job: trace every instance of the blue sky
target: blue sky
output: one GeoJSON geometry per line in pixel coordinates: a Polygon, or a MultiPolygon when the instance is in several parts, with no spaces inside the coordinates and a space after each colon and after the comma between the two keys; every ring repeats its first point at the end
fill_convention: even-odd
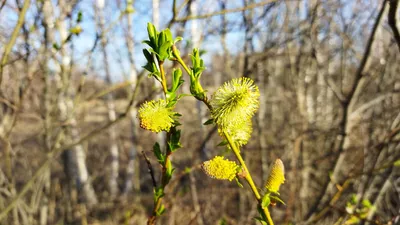
{"type": "MultiPolygon", "coordinates": [[[[141,66],[146,63],[142,54],[142,49],[146,47],[141,41],[147,38],[147,23],[152,20],[151,1],[135,1],[133,19],[133,35],[135,43],[135,59],[137,69],[141,71],[141,66]]],[[[124,78],[123,74],[128,72],[129,65],[128,56],[126,49],[125,42],[120,24],[117,24],[108,36],[109,40],[107,51],[111,55],[109,64],[113,75],[113,79],[117,81],[124,78]]],[[[94,43],[95,29],[93,5],[93,1],[84,1],[77,6],[84,13],[84,22],[82,23],[83,33],[74,39],[77,50],[76,52],[78,61],[84,65],[87,63],[86,53],[94,43]]],[[[210,63],[210,56],[215,53],[222,52],[220,36],[210,35],[204,41],[200,47],[208,52],[204,57],[206,64],[210,63]]],[[[236,53],[242,49],[243,32],[232,32],[228,34],[227,39],[232,53],[236,53]]],[[[172,16],[170,12],[172,1],[163,0],[160,5],[160,27],[164,29],[172,16]]],[[[105,10],[108,24],[118,19],[120,12],[116,5],[108,2],[105,10]]],[[[101,75],[104,73],[102,58],[99,45],[96,50],[94,60],[97,72],[101,75]]],[[[219,23],[220,17],[213,17],[210,26],[205,27],[206,20],[199,20],[200,25],[207,29],[211,29],[219,23]]],[[[190,39],[190,22],[188,22],[186,31],[183,36],[184,42],[190,39]]],[[[228,17],[241,19],[241,13],[231,13],[228,17]]],[[[126,24],[126,18],[124,18],[122,23],[126,24]]],[[[236,4],[231,6],[241,7],[236,4]]]]}
{"type": "MultiPolygon", "coordinates": [[[[88,58],[86,54],[93,45],[96,34],[96,29],[94,8],[95,0],[81,0],[73,13],[73,17],[76,17],[78,11],[83,11],[83,20],[82,24],[83,32],[73,40],[75,48],[74,57],[75,61],[82,67],[86,66],[88,62],[88,58]]],[[[128,74],[129,65],[128,54],[126,47],[121,24],[117,23],[108,35],[109,41],[107,49],[109,56],[109,63],[113,79],[117,81],[124,79],[123,74],[128,74]]],[[[133,15],[133,35],[135,43],[135,60],[137,69],[141,71],[141,66],[145,64],[142,49],[146,47],[141,41],[147,38],[146,29],[147,22],[152,20],[152,0],[136,0],[134,6],[136,12],[133,15]]],[[[10,34],[17,20],[17,13],[13,8],[15,3],[12,1],[9,6],[6,6],[0,14],[0,31],[6,34],[10,34]]],[[[219,35],[208,35],[206,39],[202,42],[200,48],[208,51],[204,58],[205,62],[209,65],[211,56],[216,53],[222,53],[221,41],[219,35]]],[[[239,52],[243,49],[244,29],[236,27],[236,30],[232,31],[227,34],[227,43],[231,53],[235,54],[239,52]]],[[[125,1],[121,0],[119,6],[117,1],[107,1],[105,9],[106,21],[106,26],[118,19],[121,10],[125,9],[125,1]]],[[[172,16],[171,9],[172,0],[161,0],[160,7],[160,26],[158,29],[164,29],[172,16]]],[[[198,20],[199,27],[203,28],[200,32],[208,32],[214,30],[218,30],[221,18],[219,15],[207,20],[198,20]]],[[[212,0],[201,0],[199,8],[199,14],[204,14],[220,10],[216,1],[212,0]]],[[[99,44],[96,49],[93,60],[95,74],[101,76],[104,74],[103,62],[99,44]]],[[[32,1],[31,9],[28,11],[27,20],[30,27],[33,23],[33,19],[37,12],[37,5],[36,1],[32,1]]],[[[230,23],[235,23],[239,24],[242,20],[242,16],[240,12],[238,13],[231,13],[226,15],[230,23]]],[[[275,14],[280,22],[283,22],[285,7],[282,3],[277,9],[278,13],[275,14]]],[[[354,6],[354,1],[345,2],[341,2],[346,5],[344,15],[351,14],[354,6]]],[[[227,8],[233,8],[242,7],[242,1],[227,1],[227,8]]],[[[190,39],[190,30],[191,22],[189,21],[187,25],[187,29],[183,35],[184,42],[190,39]]],[[[32,36],[32,44],[39,49],[41,37],[32,36]]],[[[266,32],[269,26],[265,21],[261,21],[258,26],[266,32]]],[[[355,32],[361,32],[366,28],[358,27],[356,22],[351,29],[360,30],[355,32]]],[[[366,19],[370,18],[371,12],[366,11],[359,12],[364,14],[366,19]]],[[[270,36],[273,40],[279,33],[271,34],[264,32],[265,36],[270,36]]],[[[256,48],[260,49],[262,47],[258,43],[257,37],[254,42],[256,48]]],[[[55,14],[57,15],[57,0],[52,0],[56,10],[55,14]]],[[[335,15],[335,20],[340,20],[339,15],[335,15]]],[[[122,23],[126,24],[126,18],[123,18],[122,23]]],[[[307,0],[301,3],[307,6],[307,0]]],[[[375,5],[369,9],[377,9],[375,5]]],[[[351,19],[348,15],[346,19],[351,19]]]]}

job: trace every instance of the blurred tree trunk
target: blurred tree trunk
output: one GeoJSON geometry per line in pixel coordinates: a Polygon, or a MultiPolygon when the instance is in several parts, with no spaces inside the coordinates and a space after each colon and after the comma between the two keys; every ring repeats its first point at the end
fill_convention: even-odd
{"type": "Polygon", "coordinates": [[[354,74],[355,75],[343,76],[343,83],[348,84],[344,87],[348,90],[344,98],[341,102],[342,110],[341,115],[339,120],[338,135],[335,154],[335,159],[331,169],[332,173],[329,180],[326,183],[322,189],[321,193],[316,202],[307,215],[308,219],[311,215],[315,215],[316,209],[321,210],[328,205],[331,198],[336,191],[336,185],[342,185],[345,179],[346,175],[350,173],[349,169],[353,168],[348,166],[347,167],[349,155],[348,150],[353,146],[350,138],[351,130],[351,125],[353,122],[351,118],[351,113],[355,110],[355,106],[362,92],[362,90],[365,84],[365,77],[363,77],[363,72],[367,64],[373,42],[384,11],[385,11],[386,1],[382,3],[377,16],[376,17],[366,45],[364,48],[364,52],[361,60],[354,74]]]}
{"type": "MultiPolygon", "coordinates": [[[[204,223],[203,218],[203,214],[200,206],[197,189],[196,180],[194,173],[189,173],[191,195],[193,204],[194,212],[193,218],[195,217],[198,225],[203,225],[204,223]]],[[[198,20],[191,20],[191,28],[192,48],[199,48],[201,39],[201,29],[199,25],[198,20]]],[[[203,102],[197,101],[195,103],[196,105],[198,118],[200,123],[199,126],[200,130],[198,136],[203,140],[205,136],[205,126],[202,125],[206,120],[204,106],[203,102]]],[[[199,157],[200,155],[200,160],[205,161],[207,156],[206,149],[206,144],[202,146],[201,152],[194,152],[194,158],[192,155],[193,161],[193,165],[196,165],[199,161],[199,157]]],[[[198,15],[198,0],[191,0],[189,4],[190,4],[190,15],[198,15]]]]}
{"type": "MultiPolygon", "coordinates": [[[[254,29],[253,18],[254,14],[253,10],[242,11],[242,21],[245,28],[245,33],[243,51],[243,64],[241,69],[243,73],[238,76],[249,77],[251,74],[251,70],[249,61],[251,54],[252,50],[254,50],[253,43],[253,27],[254,29]]],[[[247,208],[249,207],[249,203],[252,203],[251,196],[249,196],[249,192],[243,191],[239,191],[239,214],[244,220],[248,216],[248,212],[247,208]]],[[[245,8],[249,4],[254,3],[254,0],[243,0],[242,3],[245,8]]],[[[242,151],[242,157],[246,160],[247,158],[247,164],[250,165],[252,164],[247,157],[246,151],[242,151]]],[[[254,167],[249,166],[249,170],[252,170],[254,167]]]]}
{"type": "MultiPolygon", "coordinates": [[[[43,96],[44,108],[44,138],[45,148],[47,152],[51,151],[52,145],[52,120],[53,120],[51,115],[52,111],[52,103],[54,103],[51,93],[52,85],[51,79],[48,66],[48,62],[50,61],[52,52],[51,50],[54,39],[54,16],[53,8],[52,4],[50,0],[45,0],[43,3],[42,12],[43,16],[44,36],[44,46],[42,56],[43,54],[43,65],[44,63],[43,73],[45,84],[43,96]]],[[[40,215],[40,225],[46,225],[48,221],[53,223],[53,218],[50,216],[55,214],[49,213],[49,209],[52,210],[49,206],[49,200],[51,185],[51,167],[49,167],[48,171],[46,171],[44,176],[46,181],[43,199],[41,204],[40,215]]]]}
{"type": "MultiPolygon", "coordinates": [[[[67,126],[66,131],[66,138],[73,142],[78,141],[80,137],[74,112],[74,103],[72,99],[73,90],[70,84],[71,79],[70,74],[70,68],[69,68],[72,58],[68,55],[65,42],[67,39],[69,34],[66,24],[67,15],[71,12],[71,8],[74,4],[74,2],[67,3],[65,2],[60,2],[59,5],[61,12],[58,22],[58,26],[61,40],[60,51],[61,56],[60,71],[56,79],[58,91],[58,100],[59,119],[61,123],[67,126]]],[[[97,203],[97,197],[91,184],[88,171],[85,160],[85,152],[82,144],[77,144],[71,149],[66,150],[64,153],[65,164],[69,174],[76,179],[77,190],[79,190],[82,197],[89,205],[93,205],[97,203]]]]}
{"type": "MultiPolygon", "coordinates": [[[[110,152],[111,160],[111,165],[108,183],[109,187],[110,194],[110,198],[113,199],[115,198],[119,191],[118,185],[119,167],[119,150],[117,140],[117,134],[115,126],[110,127],[108,131],[109,135],[110,152]]],[[[108,56],[107,49],[107,37],[108,35],[105,29],[104,4],[103,0],[97,0],[97,7],[99,32],[101,33],[101,48],[103,59],[103,63],[106,80],[107,84],[112,85],[111,75],[110,73],[108,56]]],[[[108,113],[108,117],[109,121],[113,121],[116,119],[116,115],[114,99],[112,93],[108,93],[106,97],[106,101],[108,113]]]]}
{"type": "MultiPolygon", "coordinates": [[[[138,173],[135,177],[136,164],[135,166],[137,151],[137,143],[138,127],[136,114],[137,110],[136,106],[131,108],[130,114],[131,144],[128,155],[128,163],[126,171],[126,175],[123,193],[127,194],[132,191],[134,186],[135,191],[138,191],[140,187],[140,178],[138,173]]],[[[129,78],[131,82],[132,95],[135,90],[136,85],[138,81],[138,76],[135,65],[134,55],[135,51],[133,38],[134,37],[130,35],[133,33],[132,16],[132,12],[127,15],[127,25],[125,37],[127,47],[129,56],[130,74],[129,78]]],[[[133,8],[134,1],[132,0],[127,0],[126,3],[127,7],[132,6],[133,8]]],[[[135,196],[140,198],[140,195],[135,196]]]]}

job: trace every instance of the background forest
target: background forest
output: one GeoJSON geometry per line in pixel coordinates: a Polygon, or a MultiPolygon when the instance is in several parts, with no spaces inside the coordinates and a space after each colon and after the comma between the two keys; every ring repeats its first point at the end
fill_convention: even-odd
{"type": "MultiPolygon", "coordinates": [[[[153,206],[153,185],[149,167],[158,178],[160,169],[152,151],[154,142],[164,137],[139,128],[137,111],[140,104],[161,94],[161,87],[149,78],[142,67],[146,62],[142,52],[147,33],[147,22],[151,22],[160,30],[169,27],[174,35],[184,37],[178,46],[185,61],[190,62],[188,55],[195,46],[204,51],[203,56],[207,68],[201,78],[209,96],[227,80],[244,76],[252,78],[260,91],[260,107],[253,121],[253,135],[242,152],[257,185],[262,186],[269,173],[269,167],[278,157],[284,162],[286,180],[279,191],[286,205],[279,203],[270,210],[276,224],[400,224],[400,45],[398,0],[121,0],[110,1],[98,0],[0,0],[0,224],[8,225],[95,224],[145,224],[153,206]]],[[[240,188],[236,183],[211,179],[200,170],[200,164],[218,154],[231,158],[231,153],[219,145],[221,139],[213,126],[202,126],[211,117],[204,106],[191,97],[184,97],[176,109],[182,116],[182,148],[173,157],[175,171],[164,200],[166,211],[157,224],[222,224],[242,225],[256,224],[257,209],[248,186],[240,188]]],[[[188,78],[182,88],[189,94],[188,78]]],[[[167,64],[167,72],[176,65],[167,64]]]]}

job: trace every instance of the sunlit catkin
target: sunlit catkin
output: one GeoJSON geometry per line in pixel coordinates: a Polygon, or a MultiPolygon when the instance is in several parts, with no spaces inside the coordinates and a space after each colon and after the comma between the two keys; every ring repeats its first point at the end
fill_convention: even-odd
{"type": "Polygon", "coordinates": [[[216,156],[211,160],[207,161],[202,164],[202,169],[206,174],[212,178],[213,178],[221,180],[229,180],[229,181],[233,180],[236,176],[239,166],[233,161],[227,160],[226,158],[225,160],[223,156],[216,156]]]}
{"type": "Polygon", "coordinates": [[[269,192],[278,193],[279,189],[281,184],[283,184],[285,180],[284,173],[284,166],[283,162],[279,159],[276,159],[276,160],[272,167],[268,178],[266,183],[265,187],[269,192]]]}
{"type": "Polygon", "coordinates": [[[145,129],[149,130],[153,132],[167,131],[168,132],[173,125],[174,121],[174,116],[176,113],[172,111],[172,109],[167,107],[167,102],[164,100],[154,100],[143,103],[138,111],[140,122],[140,126],[145,129]]]}
{"type": "Polygon", "coordinates": [[[227,133],[238,146],[241,146],[246,145],[251,136],[252,130],[252,124],[251,119],[247,119],[249,120],[243,120],[236,123],[231,123],[227,124],[224,128],[219,128],[218,131],[221,137],[225,138],[224,131],[227,133]]]}
{"type": "Polygon", "coordinates": [[[259,98],[260,94],[258,88],[254,83],[252,79],[245,77],[236,79],[232,79],[231,81],[225,83],[214,93],[210,102],[212,108],[211,115],[215,122],[220,128],[225,129],[229,124],[234,123],[243,123],[243,121],[251,120],[251,118],[259,107],[259,98]]]}

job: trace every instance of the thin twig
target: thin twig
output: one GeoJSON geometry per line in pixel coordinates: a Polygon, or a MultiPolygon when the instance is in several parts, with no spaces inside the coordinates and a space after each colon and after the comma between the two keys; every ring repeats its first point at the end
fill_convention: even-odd
{"type": "Polygon", "coordinates": [[[245,7],[236,8],[232,9],[228,9],[220,11],[202,15],[197,15],[189,16],[182,18],[175,19],[175,22],[183,22],[189,20],[200,19],[204,19],[215,16],[225,14],[239,12],[252,9],[266,5],[272,3],[277,2],[277,0],[268,0],[263,2],[250,4],[245,7]]]}
{"type": "Polygon", "coordinates": [[[5,5],[7,1],[8,0],[3,0],[0,6],[0,13],[1,11],[5,5]]]}
{"type": "Polygon", "coordinates": [[[4,66],[6,65],[8,59],[8,55],[9,55],[15,43],[18,36],[20,30],[24,22],[26,13],[28,9],[30,4],[30,0],[25,0],[23,7],[19,15],[18,21],[13,31],[10,39],[8,43],[5,47],[5,48],[0,65],[0,86],[1,86],[3,75],[4,66]]]}
{"type": "Polygon", "coordinates": [[[146,151],[142,151],[142,154],[146,162],[148,167],[148,171],[150,175],[152,180],[153,186],[155,188],[157,187],[157,183],[155,177],[153,168],[149,158],[147,156],[145,152],[146,151]]]}

